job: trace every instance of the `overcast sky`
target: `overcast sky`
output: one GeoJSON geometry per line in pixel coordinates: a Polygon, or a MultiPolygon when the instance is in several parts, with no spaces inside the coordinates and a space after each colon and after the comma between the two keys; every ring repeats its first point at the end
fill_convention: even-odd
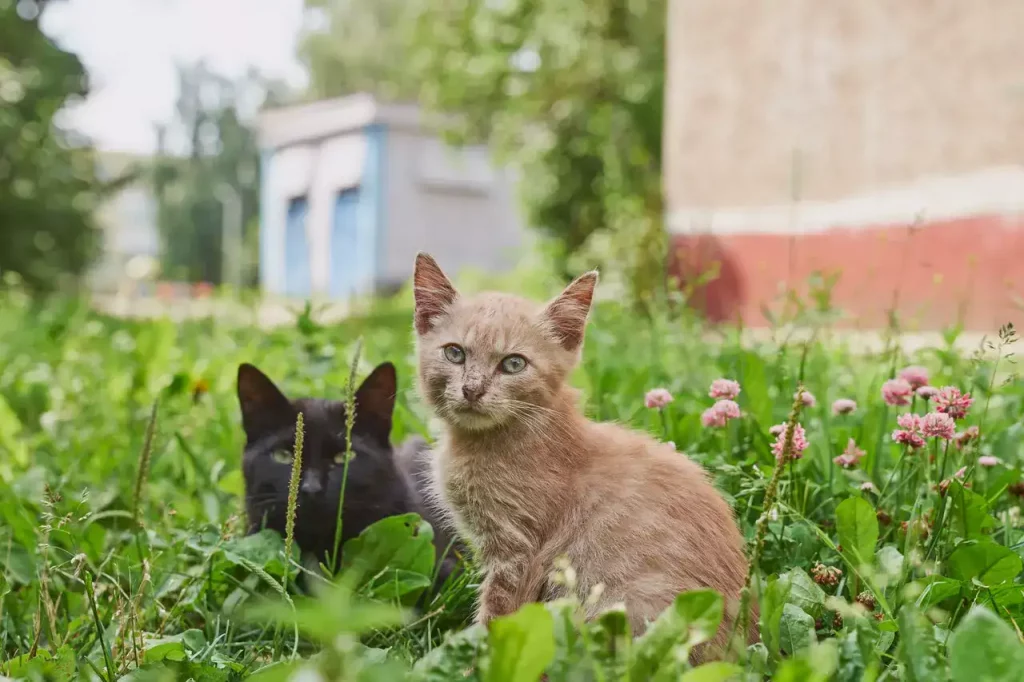
{"type": "Polygon", "coordinates": [[[175,63],[205,60],[215,70],[230,76],[241,75],[252,65],[270,77],[281,78],[297,86],[304,82],[304,72],[294,55],[302,18],[302,0],[67,0],[52,3],[44,16],[43,28],[48,35],[81,58],[92,79],[93,91],[88,100],[69,115],[73,125],[93,139],[100,149],[139,152],[152,152],[155,146],[154,124],[171,118],[177,93],[175,63]]]}

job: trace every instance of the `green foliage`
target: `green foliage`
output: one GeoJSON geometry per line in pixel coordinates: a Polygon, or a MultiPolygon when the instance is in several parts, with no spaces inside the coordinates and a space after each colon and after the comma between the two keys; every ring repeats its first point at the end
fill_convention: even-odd
{"type": "Polygon", "coordinates": [[[781,651],[787,654],[792,654],[800,652],[810,646],[815,640],[815,620],[800,608],[792,604],[786,603],[783,608],[779,629],[779,644],[781,651]]]}
{"type": "Polygon", "coordinates": [[[849,555],[854,562],[862,563],[870,561],[875,554],[875,547],[879,534],[879,527],[874,508],[863,498],[847,498],[837,506],[836,511],[838,538],[844,552],[849,555]]]}
{"type": "Polygon", "coordinates": [[[811,578],[802,568],[795,568],[780,576],[784,580],[788,580],[789,586],[788,603],[795,606],[815,618],[821,617],[825,608],[826,594],[811,578]]]}
{"type": "Polygon", "coordinates": [[[632,661],[629,667],[629,679],[638,679],[662,680],[677,679],[680,674],[689,668],[688,661],[691,650],[696,646],[711,639],[722,619],[723,603],[721,596],[712,591],[694,591],[679,595],[671,606],[662,613],[659,617],[635,643],[632,650],[632,661]]]}
{"type": "Polygon", "coordinates": [[[949,652],[953,682],[1008,682],[1019,679],[1024,666],[1024,646],[1012,628],[984,607],[975,607],[964,619],[959,629],[950,636],[949,652]]]}
{"type": "Polygon", "coordinates": [[[1019,555],[1010,549],[990,541],[962,543],[950,556],[948,562],[949,571],[951,576],[965,582],[977,581],[985,586],[996,586],[1014,579],[1022,571],[1022,561],[1019,555]]]}
{"type": "Polygon", "coordinates": [[[375,0],[371,2],[356,0],[305,0],[306,11],[318,20],[304,33],[299,52],[310,74],[309,96],[318,99],[338,97],[367,91],[385,100],[416,100],[421,83],[414,69],[410,68],[414,49],[411,43],[413,15],[407,0],[375,0]]]}
{"type": "Polygon", "coordinates": [[[423,80],[422,100],[433,109],[452,114],[449,132],[453,142],[489,142],[500,161],[512,164],[528,182],[521,183],[529,225],[536,226],[560,246],[558,257],[565,273],[579,270],[570,259],[575,253],[591,267],[601,264],[603,276],[615,277],[634,300],[647,301],[664,285],[665,240],[662,223],[661,150],[666,10],[665,0],[600,0],[584,3],[568,3],[557,0],[516,0],[508,2],[478,2],[471,0],[422,0],[412,4],[417,10],[414,60],[409,64],[423,80]]]}
{"type": "Polygon", "coordinates": [[[481,660],[488,634],[486,629],[479,624],[451,634],[440,646],[429,652],[414,665],[411,675],[412,682],[446,682],[447,680],[465,678],[479,681],[479,676],[474,668],[476,661],[481,660]]]}
{"type": "Polygon", "coordinates": [[[399,600],[405,603],[413,602],[430,585],[435,559],[432,528],[414,513],[381,520],[344,545],[342,566],[359,576],[365,581],[372,596],[386,601],[399,600]]]}
{"type": "Polygon", "coordinates": [[[770,576],[768,579],[761,605],[760,631],[762,640],[769,651],[776,660],[782,656],[781,642],[781,623],[783,615],[783,611],[792,588],[791,577],[784,575],[780,577],[770,576]]]}
{"type": "Polygon", "coordinates": [[[485,667],[483,682],[531,682],[537,680],[554,658],[553,619],[546,607],[541,604],[528,604],[512,615],[497,619],[489,625],[489,640],[490,654],[485,667]]]}
{"type": "Polygon", "coordinates": [[[97,178],[94,154],[87,142],[61,129],[56,119],[62,108],[84,98],[89,91],[83,66],[74,54],[63,51],[40,30],[41,2],[0,2],[0,242],[0,274],[11,273],[33,291],[46,292],[77,281],[88,267],[96,253],[100,236],[92,214],[104,194],[104,186],[97,178]]]}
{"type": "Polygon", "coordinates": [[[279,96],[280,86],[251,71],[235,82],[212,72],[201,64],[178,68],[179,91],[175,118],[170,129],[159,129],[160,148],[150,174],[157,201],[157,223],[162,239],[162,267],[165,278],[220,283],[226,280],[225,259],[234,247],[225,237],[231,213],[224,210],[235,201],[239,202],[241,235],[240,272],[242,285],[253,285],[257,280],[259,189],[259,150],[255,132],[244,117],[253,113],[243,108],[253,92],[265,91],[270,104],[279,96]],[[186,141],[185,150],[165,150],[165,139],[172,133],[186,141]],[[184,152],[184,156],[168,155],[169,151],[184,152]]]}
{"type": "Polygon", "coordinates": [[[1014,436],[1024,405],[1024,384],[974,380],[995,375],[995,357],[969,361],[948,353],[856,355],[838,337],[802,348],[784,341],[755,342],[729,334],[711,343],[698,322],[657,310],[648,318],[615,303],[598,305],[581,366],[573,378],[591,418],[618,421],[670,441],[706,468],[730,503],[747,538],[764,513],[768,532],[753,582],[763,641],[728,660],[692,666],[689,653],[712,636],[728,605],[711,591],[684,592],[641,637],[633,637],[623,610],[612,610],[588,622],[575,597],[532,606],[484,627],[470,625],[479,577],[471,570],[432,595],[426,589],[436,570],[430,528],[414,514],[382,520],[342,547],[340,579],[333,581],[271,531],[244,536],[239,467],[243,441],[234,384],[238,362],[254,360],[292,394],[342,398],[357,340],[363,339],[360,377],[385,358],[396,362],[400,381],[393,438],[425,433],[430,413],[415,397],[406,298],[399,297],[339,326],[322,324],[310,308],[291,327],[259,331],[224,320],[135,322],[104,317],[71,300],[36,305],[14,292],[0,304],[0,605],[0,674],[21,679],[230,680],[504,681],[537,680],[542,670],[550,682],[642,682],[648,680],[1003,680],[1020,668],[1024,609],[1018,488],[1024,441],[1014,436]],[[928,364],[936,385],[970,386],[977,403],[957,428],[980,425],[982,438],[964,448],[951,447],[947,473],[966,467],[963,480],[948,484],[942,517],[938,466],[923,453],[906,458],[888,441],[896,416],[878,399],[880,382],[905,361],[928,364]],[[776,465],[767,428],[786,419],[799,377],[820,403],[799,415],[811,446],[781,471],[774,511],[762,509],[768,479],[776,465]],[[711,380],[723,376],[741,380],[743,417],[718,430],[700,426],[711,380]],[[852,437],[870,454],[870,465],[843,470],[831,461],[852,437]],[[643,408],[643,393],[657,385],[667,388],[675,398],[662,412],[643,408]],[[838,396],[858,400],[857,412],[836,418],[827,407],[838,396]],[[149,448],[146,433],[158,398],[160,407],[149,448]],[[981,454],[999,458],[998,467],[976,466],[981,454]],[[923,520],[927,535],[904,532],[923,520]]]}
{"type": "Polygon", "coordinates": [[[911,607],[906,607],[900,612],[898,620],[901,639],[899,646],[899,655],[903,669],[903,678],[910,682],[923,682],[942,679],[946,677],[941,655],[941,647],[935,636],[932,624],[922,613],[911,607]]]}

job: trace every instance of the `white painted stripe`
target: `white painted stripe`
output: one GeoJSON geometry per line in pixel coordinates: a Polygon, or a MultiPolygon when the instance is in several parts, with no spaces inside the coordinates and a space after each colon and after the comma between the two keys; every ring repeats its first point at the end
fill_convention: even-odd
{"type": "Polygon", "coordinates": [[[1024,166],[1002,166],[956,176],[926,178],[907,186],[877,191],[833,201],[805,201],[782,205],[736,208],[687,208],[671,212],[665,217],[669,232],[676,234],[696,234],[707,233],[721,235],[754,234],[776,234],[785,235],[819,233],[833,229],[851,229],[918,224],[924,227],[933,222],[984,215],[1009,216],[1024,213],[1024,166]]]}

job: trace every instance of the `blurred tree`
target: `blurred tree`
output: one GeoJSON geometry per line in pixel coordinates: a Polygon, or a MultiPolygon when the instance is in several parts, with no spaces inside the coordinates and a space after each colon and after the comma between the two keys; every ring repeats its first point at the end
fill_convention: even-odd
{"type": "Polygon", "coordinates": [[[420,85],[417,74],[411,69],[413,20],[415,16],[409,0],[304,0],[309,21],[300,45],[300,56],[310,73],[309,96],[313,98],[337,97],[358,92],[370,92],[384,100],[414,100],[418,97],[420,85]]]}
{"type": "Polygon", "coordinates": [[[57,122],[59,111],[88,94],[86,73],[77,57],[53,44],[40,30],[40,17],[47,3],[36,0],[0,0],[0,245],[0,273],[17,273],[28,289],[42,293],[79,280],[95,255],[100,237],[93,219],[93,210],[103,194],[111,188],[98,181],[93,152],[85,140],[62,129],[57,122]]]}
{"type": "Polygon", "coordinates": [[[666,0],[590,0],[583,2],[551,0],[417,0],[414,58],[406,63],[423,83],[424,103],[437,110],[456,114],[450,134],[453,142],[489,142],[500,160],[520,169],[529,222],[554,238],[561,247],[559,260],[565,273],[597,265],[627,288],[634,301],[644,302],[664,284],[665,242],[660,171],[665,50],[666,0]]]}
{"type": "Polygon", "coordinates": [[[269,82],[253,71],[236,82],[211,72],[200,63],[189,67],[179,67],[179,92],[175,119],[170,128],[160,130],[158,136],[159,149],[152,176],[158,207],[158,223],[163,243],[163,271],[167,277],[188,281],[221,283],[223,279],[224,249],[223,194],[225,187],[241,201],[244,249],[243,285],[253,285],[256,280],[256,255],[251,252],[259,246],[251,233],[257,228],[259,207],[259,150],[254,130],[242,119],[255,112],[259,100],[277,93],[278,85],[269,82]],[[172,155],[167,152],[168,140],[172,135],[183,142],[185,155],[172,155]]]}

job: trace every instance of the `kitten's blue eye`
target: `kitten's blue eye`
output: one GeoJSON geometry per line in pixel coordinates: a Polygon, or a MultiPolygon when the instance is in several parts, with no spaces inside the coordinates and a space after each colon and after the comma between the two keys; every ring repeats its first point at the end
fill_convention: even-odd
{"type": "Polygon", "coordinates": [[[443,347],[443,352],[446,359],[452,363],[462,365],[465,361],[465,352],[461,347],[456,344],[449,344],[443,347]]]}
{"type": "Polygon", "coordinates": [[[293,460],[293,455],[290,450],[282,449],[272,451],[271,455],[272,459],[277,462],[283,464],[290,464],[293,460]]]}
{"type": "Polygon", "coordinates": [[[527,361],[523,356],[514,354],[506,357],[502,360],[500,366],[502,371],[507,374],[516,374],[524,370],[527,365],[527,361]]]}

